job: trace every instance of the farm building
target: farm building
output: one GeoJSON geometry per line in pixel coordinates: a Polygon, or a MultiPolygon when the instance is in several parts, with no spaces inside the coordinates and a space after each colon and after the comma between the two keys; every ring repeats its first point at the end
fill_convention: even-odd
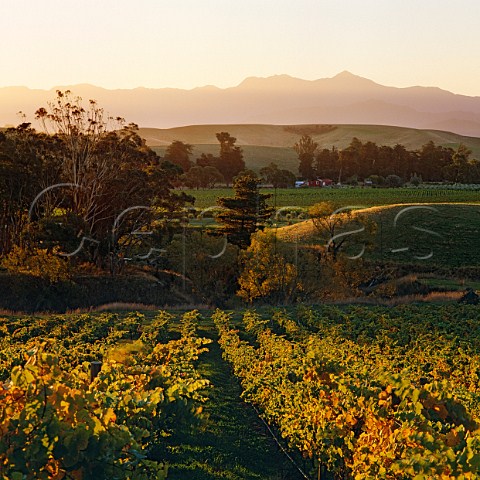
{"type": "Polygon", "coordinates": [[[295,187],[297,188],[314,187],[325,187],[330,186],[333,184],[333,180],[329,179],[317,179],[315,180],[296,181],[295,183],[295,187]]]}

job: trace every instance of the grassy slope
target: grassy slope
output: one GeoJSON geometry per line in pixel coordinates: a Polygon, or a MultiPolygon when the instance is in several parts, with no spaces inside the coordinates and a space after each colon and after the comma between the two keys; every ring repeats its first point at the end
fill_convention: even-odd
{"type": "Polygon", "coordinates": [[[159,129],[141,128],[140,131],[141,136],[146,139],[148,144],[152,146],[159,145],[168,145],[173,140],[181,140],[193,144],[218,144],[216,137],[216,133],[226,131],[237,138],[237,144],[242,146],[247,145],[258,145],[278,147],[291,147],[299,137],[297,134],[286,131],[283,126],[254,124],[255,125],[240,125],[196,125],[166,129],[159,129]]]}
{"type": "MultiPolygon", "coordinates": [[[[376,232],[372,241],[373,248],[366,258],[384,262],[412,263],[450,268],[465,267],[480,265],[480,205],[440,204],[429,205],[435,210],[422,208],[410,210],[399,216],[395,226],[395,217],[406,205],[393,205],[382,207],[374,207],[360,211],[376,224],[376,232]],[[408,251],[402,252],[391,252],[394,250],[408,247],[408,251]],[[415,258],[431,254],[431,258],[422,260],[415,258]],[[435,233],[417,230],[413,227],[425,229],[435,233]]],[[[307,243],[324,243],[310,220],[294,225],[280,228],[276,231],[280,237],[286,240],[298,240],[307,243]]],[[[355,228],[349,227],[347,231],[355,228]]]]}
{"type": "MultiPolygon", "coordinates": [[[[150,146],[165,147],[174,140],[180,140],[195,146],[194,159],[202,153],[218,153],[218,143],[214,134],[221,131],[227,131],[237,139],[237,143],[244,149],[247,167],[257,169],[273,160],[283,167],[296,171],[298,164],[295,153],[292,147],[299,138],[303,128],[305,132],[310,134],[321,146],[329,148],[334,145],[340,148],[346,147],[354,136],[364,142],[372,141],[380,145],[389,145],[393,146],[398,143],[412,150],[417,149],[431,140],[440,145],[456,147],[460,143],[467,145],[473,152],[473,157],[480,158],[480,138],[463,136],[449,132],[389,126],[363,125],[336,125],[331,129],[327,129],[322,133],[311,133],[312,129],[307,126],[296,126],[298,133],[293,132],[280,125],[197,125],[168,129],[154,129],[144,128],[140,129],[141,136],[145,138],[150,146]]],[[[159,153],[165,150],[158,148],[159,153]]]]}

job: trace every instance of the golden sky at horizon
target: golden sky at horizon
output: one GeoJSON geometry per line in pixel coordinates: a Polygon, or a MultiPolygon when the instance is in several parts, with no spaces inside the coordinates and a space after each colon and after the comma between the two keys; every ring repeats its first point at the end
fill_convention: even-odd
{"type": "Polygon", "coordinates": [[[436,86],[461,94],[480,96],[480,36],[478,32],[480,5],[479,0],[336,0],[244,0],[240,2],[231,0],[139,0],[135,2],[123,0],[30,0],[16,1],[4,0],[0,5],[0,32],[3,41],[0,86],[23,86],[46,89],[56,86],[88,83],[107,88],[163,87],[190,88],[211,84],[221,87],[235,86],[248,76],[265,76],[285,74],[310,80],[334,76],[344,69],[382,84],[402,87],[415,85],[436,86]]]}

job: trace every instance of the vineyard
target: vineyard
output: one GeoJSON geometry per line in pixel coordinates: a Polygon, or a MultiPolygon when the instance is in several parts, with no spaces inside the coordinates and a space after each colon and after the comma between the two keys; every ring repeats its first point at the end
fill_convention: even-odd
{"type": "Polygon", "coordinates": [[[332,306],[310,307],[300,306],[291,309],[265,308],[257,311],[172,314],[164,311],[3,317],[0,323],[0,479],[220,479],[356,479],[379,478],[402,479],[467,479],[480,478],[480,310],[476,306],[440,305],[411,305],[398,307],[332,306]],[[269,425],[263,427],[258,415],[269,425]]]}
{"type": "Polygon", "coordinates": [[[133,479],[204,480],[215,478],[238,480],[278,479],[278,472],[291,470],[272,442],[261,433],[258,419],[253,411],[244,408],[237,383],[221,358],[219,347],[203,335],[215,338],[213,328],[206,328],[197,311],[175,314],[160,312],[144,312],[0,317],[0,476],[3,480],[58,479],[133,479]]]}
{"type": "Polygon", "coordinates": [[[315,309],[302,307],[290,314],[277,310],[266,316],[247,311],[239,332],[228,314],[218,311],[214,316],[225,358],[230,362],[244,389],[244,398],[258,407],[266,419],[277,427],[290,446],[299,450],[305,457],[310,458],[320,478],[462,479],[476,478],[480,475],[479,390],[479,327],[480,313],[477,308],[435,307],[408,306],[394,311],[377,308],[351,307],[344,310],[334,307],[315,309]]]}
{"type": "Polygon", "coordinates": [[[208,382],[197,374],[193,364],[210,341],[195,336],[196,311],[185,315],[182,320],[182,331],[178,339],[167,341],[167,326],[171,317],[166,312],[161,312],[146,325],[142,314],[132,313],[120,319],[115,314],[64,316],[6,318],[1,319],[0,366],[0,420],[0,478],[16,480],[33,478],[56,479],[66,478],[79,479],[127,478],[132,479],[166,479],[168,467],[160,455],[172,430],[189,427],[201,411],[208,382]],[[98,360],[102,362],[98,375],[94,376],[95,364],[98,360]]]}
{"type": "MultiPolygon", "coordinates": [[[[262,189],[262,193],[269,193],[273,195],[269,202],[277,207],[293,206],[308,207],[320,202],[329,201],[337,203],[341,206],[354,205],[368,207],[382,205],[413,203],[479,203],[479,193],[477,189],[468,188],[456,189],[439,186],[435,188],[359,188],[324,188],[274,189],[262,189]]],[[[215,188],[203,190],[187,190],[188,193],[196,198],[195,207],[199,209],[204,209],[216,205],[216,198],[223,196],[232,196],[232,189],[224,188],[215,188]]]]}

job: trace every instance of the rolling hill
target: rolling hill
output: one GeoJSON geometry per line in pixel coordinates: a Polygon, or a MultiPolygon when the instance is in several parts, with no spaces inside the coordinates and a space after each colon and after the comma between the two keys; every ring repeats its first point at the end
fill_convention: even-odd
{"type": "Polygon", "coordinates": [[[408,149],[413,150],[418,149],[431,140],[439,145],[455,147],[462,143],[468,146],[473,151],[472,156],[480,160],[480,138],[464,136],[450,132],[435,130],[426,130],[402,127],[371,125],[294,125],[236,124],[234,125],[198,125],[166,129],[140,128],[140,135],[146,139],[148,145],[152,147],[161,155],[173,140],[179,140],[194,145],[193,158],[197,158],[202,153],[218,154],[218,143],[214,134],[226,130],[237,139],[237,144],[243,148],[247,167],[257,170],[271,162],[295,172],[298,167],[297,155],[292,147],[304,132],[311,135],[321,148],[330,148],[334,145],[339,148],[345,148],[355,136],[363,142],[372,141],[380,145],[391,145],[402,144],[408,149]]]}

